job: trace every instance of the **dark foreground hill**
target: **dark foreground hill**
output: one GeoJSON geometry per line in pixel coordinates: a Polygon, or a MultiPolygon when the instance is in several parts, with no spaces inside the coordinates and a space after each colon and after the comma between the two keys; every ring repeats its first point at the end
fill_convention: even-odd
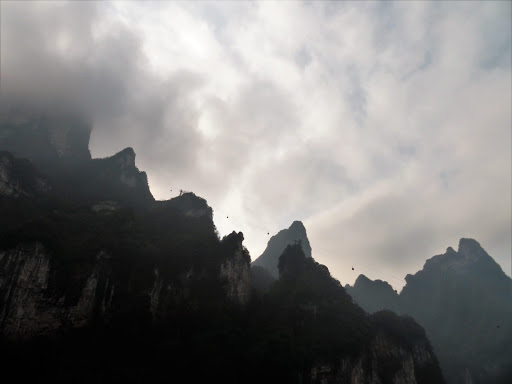
{"type": "Polygon", "coordinates": [[[220,239],[212,219],[214,213],[205,200],[189,192],[167,201],[155,201],[150,193],[145,175],[135,167],[135,153],[130,147],[107,159],[91,159],[85,146],[87,132],[68,129],[60,119],[56,132],[52,131],[52,120],[36,125],[19,118],[0,125],[0,166],[0,348],[3,378],[15,377],[18,382],[81,383],[201,382],[218,380],[225,383],[444,383],[441,372],[424,331],[414,320],[383,311],[370,316],[353,302],[339,282],[331,277],[327,268],[315,262],[300,243],[285,247],[276,261],[279,279],[266,283],[265,293],[254,294],[251,288],[250,255],[243,245],[243,234],[234,232],[220,239]],[[31,133],[35,135],[38,146],[24,146],[31,133]],[[16,154],[8,152],[10,144],[16,154]]]}
{"type": "Polygon", "coordinates": [[[386,282],[372,281],[361,275],[356,281],[354,287],[346,286],[347,290],[357,303],[369,312],[385,309],[390,309],[400,313],[410,315],[424,327],[438,357],[448,382],[455,384],[465,384],[469,382],[475,384],[510,383],[512,379],[512,281],[499,266],[475,240],[462,238],[457,252],[450,246],[444,254],[435,256],[427,260],[422,270],[413,275],[406,275],[406,285],[398,296],[386,282]]]}

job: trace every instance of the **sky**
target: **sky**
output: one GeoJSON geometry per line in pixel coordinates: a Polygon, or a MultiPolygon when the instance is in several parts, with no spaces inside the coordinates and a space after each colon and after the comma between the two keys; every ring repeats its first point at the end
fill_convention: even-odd
{"type": "Polygon", "coordinates": [[[398,289],[405,285],[404,275],[418,271],[427,259],[457,245],[461,237],[475,238],[510,276],[511,272],[512,238],[512,76],[512,3],[507,1],[407,2],[324,2],[267,1],[233,2],[126,2],[2,1],[0,5],[0,95],[4,103],[22,102],[40,110],[78,115],[93,126],[90,147],[93,157],[107,157],[129,146],[135,148],[137,168],[147,172],[152,195],[161,200],[175,197],[181,188],[205,198],[214,211],[214,222],[221,236],[240,230],[253,260],[262,253],[270,236],[299,219],[305,224],[315,260],[325,265],[342,284],[352,284],[359,273],[385,280],[398,289]]]}

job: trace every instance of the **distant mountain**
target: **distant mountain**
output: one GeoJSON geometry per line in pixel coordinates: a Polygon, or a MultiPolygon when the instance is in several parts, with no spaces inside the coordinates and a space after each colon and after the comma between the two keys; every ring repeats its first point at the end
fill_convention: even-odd
{"type": "Polygon", "coordinates": [[[345,286],[346,291],[350,294],[357,303],[369,313],[373,313],[378,311],[387,309],[396,312],[400,312],[398,293],[387,282],[380,280],[371,280],[361,273],[356,280],[353,287],[349,285],[345,286]]]}
{"type": "Polygon", "coordinates": [[[288,229],[284,229],[280,231],[275,235],[271,237],[264,252],[259,257],[253,261],[252,266],[259,266],[267,269],[274,278],[278,278],[278,259],[288,245],[294,244],[296,242],[300,242],[304,251],[305,257],[311,257],[311,248],[304,225],[301,221],[294,221],[288,229]]]}
{"type": "Polygon", "coordinates": [[[444,254],[435,256],[427,260],[422,270],[413,275],[406,275],[406,285],[399,295],[394,296],[390,290],[390,286],[380,281],[372,281],[360,276],[353,287],[346,288],[357,303],[370,312],[384,308],[411,315],[425,328],[438,356],[448,382],[454,384],[468,384],[507,383],[512,381],[512,281],[495,261],[475,240],[462,238],[457,252],[450,246],[444,254]]]}

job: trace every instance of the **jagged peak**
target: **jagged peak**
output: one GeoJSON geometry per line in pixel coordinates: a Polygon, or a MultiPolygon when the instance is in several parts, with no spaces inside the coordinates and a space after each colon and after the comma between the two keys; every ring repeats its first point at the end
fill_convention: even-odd
{"type": "Polygon", "coordinates": [[[255,265],[259,265],[265,267],[272,273],[274,277],[278,278],[278,260],[287,245],[291,245],[300,242],[305,255],[310,259],[312,256],[312,250],[307,235],[305,227],[301,221],[295,220],[287,229],[283,229],[271,237],[264,252],[254,261],[255,265]]]}
{"type": "Polygon", "coordinates": [[[379,279],[373,280],[367,277],[363,274],[360,274],[357,278],[355,282],[353,287],[356,288],[366,287],[371,286],[380,287],[384,287],[389,290],[396,292],[390,284],[386,281],[381,280],[379,279]]]}
{"type": "Polygon", "coordinates": [[[458,253],[463,256],[466,260],[471,261],[475,261],[479,259],[484,258],[491,257],[487,253],[476,240],[469,238],[460,238],[459,244],[458,253]]]}
{"type": "Polygon", "coordinates": [[[301,221],[295,220],[290,226],[288,229],[291,230],[299,231],[303,231],[305,234],[306,230],[305,227],[301,221]]]}

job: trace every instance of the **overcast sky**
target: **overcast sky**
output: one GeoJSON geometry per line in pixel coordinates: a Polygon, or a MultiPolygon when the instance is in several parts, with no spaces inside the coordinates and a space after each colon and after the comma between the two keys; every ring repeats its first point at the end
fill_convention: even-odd
{"type": "Polygon", "coordinates": [[[311,2],[125,2],[1,1],[1,100],[28,102],[42,109],[79,114],[93,125],[90,149],[94,157],[106,157],[128,146],[135,148],[138,168],[147,172],[154,197],[165,200],[178,194],[179,189],[190,190],[207,199],[214,210],[214,221],[221,235],[242,230],[253,260],[263,252],[269,237],[299,219],[306,225],[314,259],[328,266],[333,276],[351,285],[359,273],[389,281],[396,289],[404,285],[404,275],[421,269],[426,259],[458,245],[459,237],[474,237],[497,260],[507,274],[511,273],[512,154],[511,2],[311,2]]]}

